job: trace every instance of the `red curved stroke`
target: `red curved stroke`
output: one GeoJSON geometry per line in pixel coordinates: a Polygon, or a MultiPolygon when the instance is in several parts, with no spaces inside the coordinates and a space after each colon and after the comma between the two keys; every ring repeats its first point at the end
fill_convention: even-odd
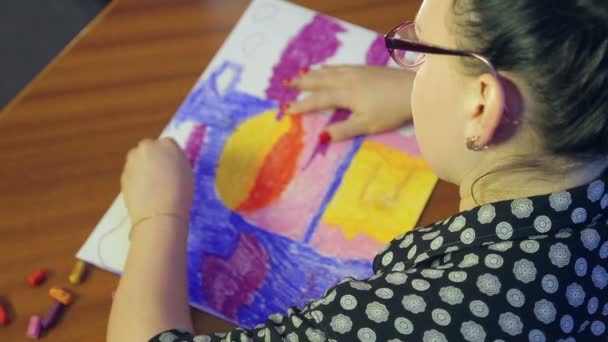
{"type": "Polygon", "coordinates": [[[279,198],[294,176],[296,172],[299,159],[304,147],[303,139],[304,133],[301,115],[291,116],[292,126],[288,132],[281,137],[272,150],[266,157],[262,167],[257,176],[255,184],[248,197],[237,208],[237,212],[249,212],[266,207],[273,201],[279,198]]]}

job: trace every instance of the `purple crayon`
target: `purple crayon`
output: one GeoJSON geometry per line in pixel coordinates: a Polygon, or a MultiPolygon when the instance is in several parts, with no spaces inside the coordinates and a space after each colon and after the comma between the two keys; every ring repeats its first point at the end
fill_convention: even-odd
{"type": "Polygon", "coordinates": [[[53,326],[57,321],[61,314],[63,310],[64,306],[63,304],[55,300],[42,320],[42,326],[45,330],[53,326]]]}

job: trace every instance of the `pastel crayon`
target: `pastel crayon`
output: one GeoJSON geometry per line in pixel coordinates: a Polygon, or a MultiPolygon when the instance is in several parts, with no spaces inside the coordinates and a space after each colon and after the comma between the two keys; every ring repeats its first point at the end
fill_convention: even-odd
{"type": "Polygon", "coordinates": [[[65,305],[70,305],[73,299],[72,294],[62,288],[54,287],[49,290],[49,292],[50,296],[59,302],[65,305]]]}
{"type": "Polygon", "coordinates": [[[41,323],[43,328],[47,329],[53,326],[57,321],[61,315],[65,306],[61,302],[57,301],[54,301],[50,308],[48,310],[46,314],[42,319],[41,323]]]}
{"type": "Polygon", "coordinates": [[[77,285],[81,283],[86,272],[86,264],[83,260],[78,260],[76,263],[69,276],[69,282],[73,285],[77,285]]]}
{"type": "Polygon", "coordinates": [[[0,300],[0,325],[4,326],[9,324],[10,322],[10,316],[8,310],[4,304],[0,300]]]}
{"type": "Polygon", "coordinates": [[[41,269],[37,269],[32,273],[28,276],[28,283],[33,287],[39,286],[46,278],[46,273],[45,271],[41,269]]]}
{"type": "Polygon", "coordinates": [[[28,325],[28,327],[26,332],[26,336],[32,339],[39,339],[42,329],[41,324],[41,320],[39,316],[35,315],[30,318],[28,325]]]}

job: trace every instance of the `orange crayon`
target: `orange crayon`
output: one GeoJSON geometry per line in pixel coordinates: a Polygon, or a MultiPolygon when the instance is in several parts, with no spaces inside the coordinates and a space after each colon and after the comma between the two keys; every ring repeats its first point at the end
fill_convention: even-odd
{"type": "Polygon", "coordinates": [[[49,290],[49,292],[50,296],[59,302],[65,305],[70,305],[73,299],[72,294],[62,288],[54,287],[49,290]]]}

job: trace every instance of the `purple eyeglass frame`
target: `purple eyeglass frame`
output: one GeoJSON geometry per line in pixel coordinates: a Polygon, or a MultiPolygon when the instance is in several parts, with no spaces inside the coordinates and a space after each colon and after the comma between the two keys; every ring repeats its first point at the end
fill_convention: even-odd
{"type": "Polygon", "coordinates": [[[415,25],[415,21],[407,21],[393,29],[385,35],[385,44],[388,51],[395,62],[402,67],[411,68],[416,67],[422,64],[425,60],[421,60],[414,64],[410,64],[404,63],[402,59],[397,54],[397,50],[452,56],[471,57],[480,61],[487,66],[491,73],[496,77],[498,77],[498,73],[496,69],[489,59],[475,52],[444,48],[428,44],[395,38],[396,33],[409,26],[415,25]]]}

